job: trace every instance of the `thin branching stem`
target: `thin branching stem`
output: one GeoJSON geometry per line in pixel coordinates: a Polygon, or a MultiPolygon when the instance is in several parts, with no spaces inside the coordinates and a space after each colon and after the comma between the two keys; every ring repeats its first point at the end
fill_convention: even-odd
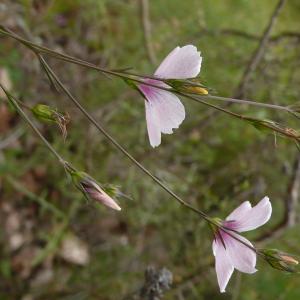
{"type": "MultiPolygon", "coordinates": [[[[143,84],[156,87],[160,89],[166,89],[170,91],[170,89],[164,88],[141,80],[141,78],[147,79],[154,79],[158,81],[166,81],[163,79],[161,79],[154,76],[144,75],[131,72],[124,70],[110,70],[102,68],[91,63],[85,61],[66,54],[60,53],[46,47],[38,45],[23,38],[19,36],[2,26],[0,26],[0,33],[4,34],[17,40],[27,46],[34,49],[39,52],[50,55],[56,58],[72,63],[76,64],[99,71],[105,74],[119,77],[125,79],[130,79],[138,83],[143,83],[143,84]]],[[[251,105],[261,107],[292,112],[292,111],[289,107],[272,104],[264,103],[251,100],[238,99],[229,97],[225,97],[213,95],[206,95],[205,98],[219,101],[251,105]]],[[[183,93],[182,92],[182,96],[189,98],[189,94],[183,93]]],[[[175,90],[171,90],[173,92],[175,90]]]]}
{"type": "Polygon", "coordinates": [[[154,175],[140,163],[122,146],[105,130],[103,126],[98,123],[85,109],[64,85],[57,76],[44,59],[40,54],[39,56],[40,61],[43,62],[44,66],[51,75],[57,84],[62,90],[69,98],[74,104],[85,116],[110,142],[128,158],[140,169],[150,177],[154,181],[159,185],[180,203],[185,206],[202,216],[204,219],[208,219],[208,216],[203,212],[195,208],[186,202],[177,195],[164,184],[154,175]]]}
{"type": "Polygon", "coordinates": [[[251,100],[238,99],[229,97],[225,97],[213,95],[207,95],[206,98],[219,101],[226,102],[236,103],[249,105],[266,108],[278,110],[281,110],[289,112],[291,111],[289,107],[272,104],[265,103],[253,101],[251,100]]]}
{"type": "MultiPolygon", "coordinates": [[[[296,116],[297,116],[291,108],[277,105],[258,102],[254,101],[223,97],[211,95],[202,96],[189,94],[162,86],[143,80],[146,78],[154,79],[158,81],[165,81],[162,79],[156,78],[152,76],[148,76],[131,73],[125,70],[108,70],[97,66],[93,64],[71,56],[54,51],[46,47],[41,46],[26,40],[20,37],[2,26],[0,26],[0,33],[4,34],[7,36],[11,37],[20,42],[36,53],[44,53],[58,59],[96,70],[106,75],[118,77],[122,79],[128,79],[140,84],[142,84],[150,86],[176,94],[205,105],[244,121],[253,122],[259,122],[260,126],[267,128],[282,135],[297,141],[300,141],[300,137],[294,131],[287,128],[281,128],[281,127],[259,119],[238,114],[218,106],[206,101],[208,99],[246,104],[255,105],[266,108],[281,110],[286,111],[296,116]]],[[[49,77],[49,75],[46,70],[47,77],[49,77]]]]}
{"type": "MultiPolygon", "coordinates": [[[[209,223],[217,227],[229,235],[236,240],[257,253],[256,248],[246,243],[233,234],[235,231],[223,225],[211,218],[205,213],[189,204],[171,190],[146,168],[140,163],[125,149],[92,117],[63,84],[42,56],[41,53],[47,54],[64,61],[77,64],[89,68],[97,70],[104,74],[118,77],[124,79],[129,79],[138,83],[147,85],[180,95],[203,104],[210,107],[218,110],[240,119],[248,120],[258,120],[253,118],[243,116],[227,110],[207,102],[200,98],[172,89],[146,82],[141,78],[151,78],[162,81],[162,79],[154,78],[150,76],[145,76],[133,74],[126,74],[126,71],[122,71],[106,70],[95,65],[65,54],[59,53],[48,48],[35,44],[20,37],[2,26],[0,26],[0,33],[13,38],[26,46],[36,54],[43,68],[51,82],[55,82],[75,105],[98,130],[120,151],[156,183],[175,199],[182,205],[196,213],[209,223]]],[[[16,100],[0,85],[10,101],[24,119],[32,128],[41,139],[47,147],[58,159],[65,166],[65,162],[52,146],[48,142],[23,111],[16,100]]],[[[290,111],[289,108],[276,105],[255,102],[253,101],[213,96],[205,96],[205,97],[217,100],[227,101],[246,104],[257,105],[262,107],[288,111],[290,111]]]]}
{"type": "Polygon", "coordinates": [[[210,224],[211,224],[217,227],[221,230],[225,232],[229,235],[234,239],[243,244],[250,249],[256,253],[258,253],[256,248],[246,243],[233,234],[237,232],[227,227],[222,225],[215,221],[202,211],[194,207],[185,201],[170,189],[146,168],[140,163],[121,145],[88,113],[85,109],[64,85],[57,76],[41,55],[38,54],[40,62],[44,63],[44,67],[53,78],[56,83],[69,98],[74,104],[86,117],[115,147],[119,150],[128,158],[140,169],[169,194],[182,205],[187,208],[191,210],[199,215],[210,224]]]}

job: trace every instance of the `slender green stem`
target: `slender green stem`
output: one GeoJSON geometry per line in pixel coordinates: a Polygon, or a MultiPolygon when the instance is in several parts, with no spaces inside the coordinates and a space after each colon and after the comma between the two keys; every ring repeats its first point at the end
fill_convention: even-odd
{"type": "MultiPolygon", "coordinates": [[[[125,71],[111,70],[105,69],[88,62],[82,60],[65,54],[54,51],[46,47],[38,45],[23,38],[19,36],[7,29],[0,25],[0,33],[4,34],[15,39],[29,47],[33,50],[34,49],[39,52],[53,56],[64,61],[76,64],[99,71],[105,74],[119,77],[124,79],[130,79],[138,83],[142,83],[146,85],[153,86],[160,89],[166,89],[150,83],[147,83],[139,78],[147,78],[154,79],[158,81],[163,81],[165,80],[153,76],[137,74],[132,72],[125,71]],[[136,77],[138,78],[133,78],[132,76],[136,77]]],[[[289,112],[293,112],[289,107],[272,104],[264,103],[251,100],[237,99],[236,98],[224,97],[213,95],[206,95],[205,98],[219,101],[251,105],[256,106],[272,109],[281,110],[289,112]]],[[[181,95],[190,99],[189,94],[181,93],[181,95]]],[[[169,91],[171,89],[167,89],[169,91]]]]}
{"type": "MultiPolygon", "coordinates": [[[[292,112],[291,108],[286,106],[282,106],[278,105],[259,102],[253,100],[249,100],[239,99],[229,97],[225,97],[213,95],[207,94],[209,95],[201,96],[197,96],[199,97],[207,99],[217,100],[219,101],[235,103],[251,105],[261,107],[278,110],[284,110],[282,111],[292,112]]],[[[165,82],[165,79],[161,79],[154,76],[144,75],[139,74],[127,71],[113,71],[116,72],[132,76],[139,78],[151,79],[159,81],[165,82]]],[[[139,82],[147,85],[151,85],[146,82],[138,80],[137,82],[139,82]]],[[[189,94],[183,93],[182,92],[182,96],[189,98],[189,94]]],[[[136,81],[136,79],[135,79],[130,78],[134,81],[136,81]]],[[[159,86],[155,86],[155,87],[160,88],[159,86]]],[[[196,82],[195,85],[197,85],[196,82]]],[[[174,92],[173,89],[172,92],[174,92]]]]}
{"type": "Polygon", "coordinates": [[[53,154],[58,160],[58,161],[64,165],[65,165],[65,161],[45,138],[40,131],[36,126],[29,118],[19,105],[19,101],[14,98],[3,86],[0,82],[0,86],[3,91],[6,95],[8,100],[22,117],[25,121],[35,132],[45,145],[53,154]]]}
{"type": "Polygon", "coordinates": [[[236,103],[243,104],[251,105],[261,107],[273,109],[277,110],[281,110],[290,112],[291,110],[289,107],[272,104],[265,103],[253,101],[251,100],[238,99],[229,97],[225,97],[212,95],[208,95],[204,97],[207,98],[209,98],[215,100],[226,102],[236,103]]]}
{"type": "MultiPolygon", "coordinates": [[[[68,55],[57,52],[45,47],[35,44],[20,37],[2,26],[0,26],[0,33],[13,38],[22,43],[36,53],[44,53],[67,62],[76,64],[99,71],[103,74],[114,76],[124,79],[129,79],[137,83],[143,84],[163,90],[169,91],[210,107],[232,116],[241,120],[244,120],[252,122],[260,122],[260,125],[294,140],[300,141],[300,137],[294,131],[287,128],[281,128],[278,126],[273,126],[269,123],[255,118],[249,117],[232,112],[228,110],[205,101],[204,99],[215,99],[215,100],[231,102],[255,105],[262,107],[283,110],[288,112],[296,116],[296,114],[288,107],[263,103],[247,100],[228,98],[211,95],[205,96],[195,96],[188,94],[166,87],[156,85],[143,80],[142,78],[152,78],[161,81],[165,81],[162,79],[156,78],[152,76],[145,76],[124,71],[116,71],[104,69],[92,64],[68,55]]],[[[48,77],[48,73],[46,72],[48,77]]]]}
{"type": "MultiPolygon", "coordinates": [[[[279,126],[271,125],[271,123],[266,122],[266,121],[251,117],[246,116],[233,112],[221,107],[212,104],[197,97],[195,97],[191,95],[187,96],[192,100],[199,102],[205,105],[220,111],[234,117],[238,119],[247,121],[252,122],[259,122],[260,125],[283,135],[296,141],[300,141],[300,136],[296,134],[291,130],[287,128],[280,128],[279,126]]],[[[183,93],[179,92],[174,92],[177,94],[182,96],[186,96],[183,93]]]]}

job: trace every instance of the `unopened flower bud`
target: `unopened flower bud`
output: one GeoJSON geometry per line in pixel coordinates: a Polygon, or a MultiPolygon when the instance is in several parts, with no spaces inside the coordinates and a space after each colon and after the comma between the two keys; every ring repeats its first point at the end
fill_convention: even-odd
{"type": "Polygon", "coordinates": [[[46,105],[42,104],[37,104],[31,108],[31,110],[35,117],[40,120],[45,121],[51,122],[55,122],[55,119],[53,115],[54,114],[54,110],[50,107],[46,105]]]}
{"type": "Polygon", "coordinates": [[[295,104],[288,106],[289,109],[296,113],[299,113],[300,111],[300,104],[298,103],[296,104],[295,104]]]}
{"type": "Polygon", "coordinates": [[[67,163],[66,164],[66,168],[67,172],[71,175],[72,180],[74,184],[87,198],[98,202],[115,210],[121,210],[120,206],[101,188],[99,183],[86,173],[84,172],[78,171],[76,170],[67,163]]]}
{"type": "Polygon", "coordinates": [[[280,251],[276,249],[262,249],[258,251],[262,254],[265,260],[274,268],[283,271],[294,273],[298,273],[297,269],[296,271],[296,267],[299,263],[299,262],[294,256],[280,251]]]}
{"type": "Polygon", "coordinates": [[[37,104],[31,108],[31,110],[34,116],[40,121],[45,122],[56,123],[59,127],[61,131],[64,138],[65,139],[67,134],[67,130],[66,127],[70,120],[69,116],[58,111],[58,110],[54,109],[47,105],[43,104],[37,104]]]}
{"type": "Polygon", "coordinates": [[[101,188],[98,183],[93,180],[93,179],[86,177],[80,183],[82,190],[88,197],[105,205],[113,209],[117,210],[121,210],[120,206],[102,189],[101,188]]]}
{"type": "Polygon", "coordinates": [[[203,88],[204,87],[194,86],[189,86],[184,89],[189,93],[191,93],[201,95],[207,95],[208,93],[207,89],[203,88]]]}
{"type": "Polygon", "coordinates": [[[166,83],[176,90],[180,92],[182,92],[200,95],[206,95],[208,94],[208,90],[200,83],[198,78],[194,78],[196,79],[184,79],[186,80],[178,79],[173,79],[165,80],[166,83]]]}

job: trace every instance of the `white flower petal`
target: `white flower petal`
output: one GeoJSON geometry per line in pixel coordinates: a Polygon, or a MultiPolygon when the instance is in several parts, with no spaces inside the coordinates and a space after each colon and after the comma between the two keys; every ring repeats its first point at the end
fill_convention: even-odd
{"type": "Polygon", "coordinates": [[[213,243],[213,252],[215,256],[215,266],[217,277],[218,282],[221,294],[222,293],[224,293],[227,285],[231,277],[234,270],[234,268],[229,258],[221,241],[215,240],[213,243]]]}
{"type": "MultiPolygon", "coordinates": [[[[147,100],[145,104],[146,110],[146,118],[149,138],[151,146],[154,147],[158,146],[161,142],[161,132],[167,134],[173,133],[173,129],[179,127],[179,126],[185,118],[185,110],[183,105],[177,96],[170,92],[153,87],[142,84],[138,87],[144,95],[147,100]]],[[[156,80],[156,82],[161,86],[163,85],[156,80]]],[[[162,86],[167,87],[165,84],[162,86]]]]}
{"type": "Polygon", "coordinates": [[[242,220],[243,216],[252,209],[251,203],[248,201],[246,201],[244,202],[234,210],[231,213],[226,219],[226,221],[237,221],[242,220]]]}
{"type": "Polygon", "coordinates": [[[174,133],[172,129],[178,128],[185,118],[185,109],[183,105],[177,96],[167,91],[159,90],[155,95],[155,97],[151,100],[150,100],[152,104],[158,120],[161,132],[168,134],[174,133]]]}
{"type": "Polygon", "coordinates": [[[150,143],[150,144],[153,148],[159,146],[161,142],[161,134],[158,120],[154,110],[153,107],[150,102],[146,101],[145,100],[146,119],[148,135],[150,143]]]}
{"type": "MultiPolygon", "coordinates": [[[[255,268],[256,264],[256,253],[251,249],[226,233],[222,233],[222,234],[226,249],[226,252],[233,266],[238,270],[242,272],[251,274],[257,271],[255,268]]],[[[231,234],[238,238],[240,240],[253,247],[253,245],[245,238],[239,235],[232,232],[231,234]]]]}
{"type": "Polygon", "coordinates": [[[191,45],[187,45],[183,47],[177,47],[172,51],[169,54],[163,61],[160,65],[156,71],[154,75],[160,78],[169,79],[181,79],[194,78],[199,74],[201,66],[202,58],[199,52],[195,46],[191,45]]]}
{"type": "Polygon", "coordinates": [[[238,217],[235,221],[234,227],[237,231],[242,232],[252,230],[257,228],[263,225],[270,219],[272,212],[272,207],[268,197],[264,197],[258,204],[249,210],[238,216],[238,217]]]}

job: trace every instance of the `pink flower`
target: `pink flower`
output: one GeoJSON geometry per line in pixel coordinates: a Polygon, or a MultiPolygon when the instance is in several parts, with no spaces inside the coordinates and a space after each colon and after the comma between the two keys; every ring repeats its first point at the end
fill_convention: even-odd
{"type": "MultiPolygon", "coordinates": [[[[170,92],[147,85],[141,84],[138,87],[145,97],[146,119],[149,139],[152,147],[160,146],[161,140],[161,133],[168,134],[172,134],[174,128],[178,128],[185,118],[185,110],[183,105],[177,96],[170,92]]],[[[196,47],[192,45],[187,45],[183,47],[176,47],[162,62],[154,74],[155,77],[162,79],[187,79],[196,77],[200,71],[202,58],[196,47]]],[[[171,87],[161,81],[153,79],[146,79],[145,82],[154,85],[166,88],[170,88],[171,87]]]]}
{"type": "MultiPolygon", "coordinates": [[[[215,258],[215,265],[219,287],[221,292],[225,292],[225,289],[234,270],[236,269],[242,272],[251,274],[257,271],[255,267],[256,265],[256,253],[251,249],[231,236],[227,233],[220,229],[217,229],[215,233],[215,238],[212,245],[215,258]]],[[[254,246],[245,238],[234,232],[242,232],[255,229],[265,224],[270,218],[272,211],[271,204],[268,197],[264,197],[256,206],[252,207],[249,201],[244,202],[230,214],[222,224],[224,227],[232,229],[231,234],[252,247],[254,246]]]]}

